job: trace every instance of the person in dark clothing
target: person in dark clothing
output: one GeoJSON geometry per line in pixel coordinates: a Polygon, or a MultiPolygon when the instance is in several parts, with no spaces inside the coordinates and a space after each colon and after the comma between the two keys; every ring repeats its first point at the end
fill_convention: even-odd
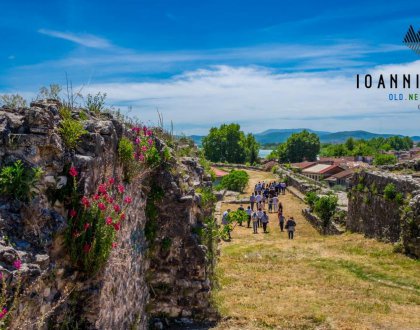
{"type": "Polygon", "coordinates": [[[290,239],[294,239],[294,235],[296,224],[293,217],[291,217],[287,220],[285,228],[287,229],[288,233],[288,238],[290,239]]]}
{"type": "Polygon", "coordinates": [[[267,227],[269,220],[269,218],[267,214],[266,215],[266,211],[264,211],[263,214],[261,221],[262,221],[263,229],[264,233],[268,233],[267,231],[267,227]]]}
{"type": "Polygon", "coordinates": [[[250,206],[249,205],[246,211],[248,219],[247,217],[247,227],[250,228],[251,217],[252,215],[252,211],[250,206]]]}
{"type": "Polygon", "coordinates": [[[252,193],[252,195],[250,197],[250,203],[251,209],[253,212],[254,208],[254,205],[256,201],[256,198],[254,193],[252,193]]]}
{"type": "Polygon", "coordinates": [[[279,225],[282,233],[284,230],[284,221],[285,219],[281,210],[278,211],[278,215],[279,225]]]}

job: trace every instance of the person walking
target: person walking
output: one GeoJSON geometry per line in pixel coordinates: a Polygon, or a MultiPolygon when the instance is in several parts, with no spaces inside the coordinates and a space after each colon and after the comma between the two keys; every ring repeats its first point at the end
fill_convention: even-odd
{"type": "Polygon", "coordinates": [[[252,218],[253,226],[253,232],[254,234],[258,234],[258,219],[257,212],[253,212],[252,218]]]}
{"type": "Polygon", "coordinates": [[[253,192],[252,195],[250,197],[250,206],[252,211],[254,210],[254,206],[256,199],[255,195],[253,192]]]}
{"type": "Polygon", "coordinates": [[[283,195],[285,195],[286,188],[286,184],[287,183],[283,182],[281,184],[281,190],[283,195]]]}
{"type": "Polygon", "coordinates": [[[269,218],[268,213],[267,215],[265,211],[263,213],[262,220],[261,218],[264,233],[268,233],[267,230],[267,226],[269,222],[269,218]]]}
{"type": "Polygon", "coordinates": [[[277,195],[278,194],[274,194],[274,196],[272,200],[273,208],[274,212],[277,212],[278,210],[278,205],[279,199],[277,195]]]}
{"type": "Polygon", "coordinates": [[[231,210],[229,209],[228,209],[223,213],[222,218],[222,225],[224,225],[226,229],[227,226],[227,231],[229,239],[230,241],[231,237],[230,230],[228,226],[229,226],[228,217],[231,210]]]}
{"type": "Polygon", "coordinates": [[[269,196],[268,199],[268,212],[271,213],[273,209],[273,198],[269,196]]]}
{"type": "Polygon", "coordinates": [[[285,228],[287,229],[288,233],[288,238],[290,239],[294,239],[294,235],[296,224],[293,217],[291,217],[287,220],[285,228]]]}
{"type": "MultiPolygon", "coordinates": [[[[240,211],[245,211],[245,210],[242,204],[239,205],[241,206],[237,209],[240,211]]],[[[239,222],[238,220],[239,226],[242,226],[242,218],[239,222]]]]}
{"type": "Polygon", "coordinates": [[[250,228],[251,217],[252,215],[252,210],[250,206],[249,205],[246,211],[247,215],[247,228],[250,228]]]}
{"type": "Polygon", "coordinates": [[[280,229],[282,233],[284,230],[284,221],[285,219],[283,215],[282,211],[279,210],[277,214],[279,222],[280,229]]]}
{"type": "Polygon", "coordinates": [[[258,227],[260,227],[262,223],[262,218],[264,214],[264,213],[260,207],[256,214],[257,215],[258,223],[258,227]]]}
{"type": "Polygon", "coordinates": [[[261,207],[262,196],[259,192],[256,196],[257,210],[261,207]]]}

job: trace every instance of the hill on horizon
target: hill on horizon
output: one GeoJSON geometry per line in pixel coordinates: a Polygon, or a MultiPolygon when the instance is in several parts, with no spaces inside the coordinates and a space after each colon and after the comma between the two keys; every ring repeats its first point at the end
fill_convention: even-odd
{"type": "MultiPolygon", "coordinates": [[[[304,130],[317,134],[319,136],[321,143],[342,143],[351,137],[355,139],[366,139],[366,140],[379,137],[403,136],[404,135],[398,134],[384,134],[374,133],[366,131],[361,130],[347,131],[331,132],[325,131],[318,131],[309,129],[301,128],[294,129],[269,129],[259,133],[254,134],[257,141],[261,144],[269,144],[282,143],[286,141],[293,133],[298,133],[304,130]]],[[[188,137],[190,137],[197,145],[201,145],[202,139],[205,136],[197,135],[192,135],[188,137]]],[[[415,142],[420,141],[420,136],[410,136],[415,142]]]]}

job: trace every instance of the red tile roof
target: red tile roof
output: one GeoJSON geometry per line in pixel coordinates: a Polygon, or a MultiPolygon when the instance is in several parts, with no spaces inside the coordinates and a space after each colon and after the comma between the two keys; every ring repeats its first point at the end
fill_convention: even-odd
{"type": "Polygon", "coordinates": [[[312,162],[304,161],[305,162],[296,163],[292,163],[291,166],[296,167],[301,169],[305,169],[312,166],[317,164],[316,162],[312,162]]]}

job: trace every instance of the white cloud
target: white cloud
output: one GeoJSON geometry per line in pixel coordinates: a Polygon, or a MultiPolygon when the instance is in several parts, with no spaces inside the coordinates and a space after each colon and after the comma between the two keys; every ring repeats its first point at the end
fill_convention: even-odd
{"type": "Polygon", "coordinates": [[[89,34],[78,34],[67,32],[63,32],[45,29],[39,29],[38,32],[45,35],[56,38],[67,40],[81,45],[86,47],[93,48],[103,49],[112,47],[112,44],[108,40],[89,34]]]}
{"type": "MultiPolygon", "coordinates": [[[[210,126],[225,122],[239,122],[248,131],[258,132],[268,128],[281,128],[304,127],[334,131],[343,130],[364,129],[379,132],[390,132],[412,134],[419,134],[417,125],[420,113],[417,109],[418,104],[408,101],[392,102],[387,99],[389,91],[372,89],[370,90],[356,89],[355,74],[349,75],[337,72],[281,74],[267,68],[255,67],[241,67],[217,66],[210,69],[201,69],[188,72],[163,81],[151,82],[138,82],[95,84],[84,88],[85,93],[107,92],[110,103],[123,108],[132,105],[136,115],[145,121],[156,119],[156,107],[162,112],[167,121],[172,120],[179,129],[187,133],[204,133],[210,126]]],[[[411,73],[420,72],[420,60],[409,64],[384,66],[372,69],[371,73],[411,73]]]]}

